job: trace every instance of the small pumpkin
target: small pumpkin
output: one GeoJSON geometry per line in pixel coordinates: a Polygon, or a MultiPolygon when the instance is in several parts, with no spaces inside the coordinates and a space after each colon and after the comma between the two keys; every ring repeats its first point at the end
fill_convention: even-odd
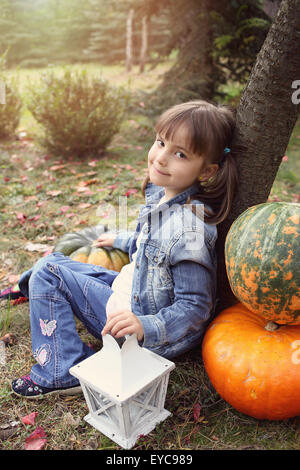
{"type": "Polygon", "coordinates": [[[129,258],[128,254],[116,248],[106,247],[93,247],[92,244],[103,233],[108,231],[107,226],[102,225],[98,225],[94,227],[89,227],[77,232],[67,233],[60,238],[54,248],[54,252],[60,252],[74,260],[75,261],[97,265],[101,266],[114,271],[120,272],[123,266],[129,263],[129,258]]]}
{"type": "Polygon", "coordinates": [[[248,309],[280,324],[300,324],[300,271],[299,267],[300,251],[300,203],[275,202],[273,203],[265,203],[250,207],[237,218],[231,226],[226,238],[225,247],[225,259],[228,278],[232,291],[239,301],[246,305],[248,309]]]}
{"type": "Polygon", "coordinates": [[[245,414],[259,419],[280,420],[300,415],[300,326],[280,325],[265,320],[260,316],[250,311],[243,304],[239,303],[220,313],[209,326],[203,339],[202,350],[203,363],[209,378],[219,395],[236,409],[245,414]]]}

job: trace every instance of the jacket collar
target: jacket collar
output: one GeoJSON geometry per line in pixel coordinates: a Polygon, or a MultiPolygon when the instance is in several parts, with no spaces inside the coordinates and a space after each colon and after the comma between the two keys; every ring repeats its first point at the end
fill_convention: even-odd
{"type": "MultiPolygon", "coordinates": [[[[146,204],[155,204],[165,195],[165,191],[163,187],[157,186],[150,182],[147,186],[145,190],[146,204]]],[[[187,198],[193,194],[197,193],[199,190],[199,184],[196,182],[188,188],[182,192],[165,202],[169,207],[173,204],[184,202],[187,198]]]]}
{"type": "Polygon", "coordinates": [[[199,186],[197,182],[196,182],[184,191],[178,194],[172,198],[167,201],[163,203],[158,207],[157,204],[161,198],[165,195],[165,191],[163,187],[156,186],[152,183],[148,183],[147,187],[145,189],[146,203],[141,210],[138,218],[138,222],[144,222],[149,213],[153,213],[157,211],[163,211],[170,207],[174,204],[182,204],[186,201],[188,197],[195,193],[199,191],[199,186]]]}

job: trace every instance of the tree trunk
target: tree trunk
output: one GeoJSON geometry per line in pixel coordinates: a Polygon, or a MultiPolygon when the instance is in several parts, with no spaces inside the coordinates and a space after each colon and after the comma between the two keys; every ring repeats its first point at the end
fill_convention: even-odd
{"type": "Polygon", "coordinates": [[[219,73],[214,63],[211,53],[213,46],[213,39],[211,19],[210,15],[212,8],[218,10],[218,2],[221,0],[201,0],[194,0],[187,3],[183,12],[186,29],[186,34],[182,36],[177,59],[175,63],[168,72],[164,74],[162,82],[149,99],[149,107],[153,109],[156,114],[163,111],[169,106],[193,99],[203,99],[212,100],[215,93],[216,78],[219,73]]]}
{"type": "Polygon", "coordinates": [[[141,41],[140,62],[140,73],[143,73],[144,71],[145,66],[147,58],[148,42],[148,18],[147,16],[143,16],[142,21],[142,34],[141,41]]]}
{"type": "Polygon", "coordinates": [[[1,79],[0,77],[0,105],[5,104],[6,104],[6,88],[5,84],[1,79]]]}
{"type": "Polygon", "coordinates": [[[300,0],[282,0],[280,7],[259,54],[241,98],[237,113],[237,121],[235,133],[231,147],[233,151],[242,145],[245,149],[239,154],[237,161],[240,179],[239,188],[229,217],[218,228],[219,236],[217,244],[218,264],[218,291],[220,302],[218,309],[222,309],[237,302],[229,286],[226,273],[224,257],[224,248],[225,238],[232,223],[241,213],[249,207],[263,202],[267,200],[283,156],[287,147],[300,110],[300,105],[294,104],[292,100],[292,95],[295,91],[292,86],[294,81],[300,78],[300,0]]]}
{"type": "Polygon", "coordinates": [[[132,27],[134,11],[133,9],[130,9],[127,17],[126,40],[126,71],[129,72],[131,71],[132,63],[132,27]]]}

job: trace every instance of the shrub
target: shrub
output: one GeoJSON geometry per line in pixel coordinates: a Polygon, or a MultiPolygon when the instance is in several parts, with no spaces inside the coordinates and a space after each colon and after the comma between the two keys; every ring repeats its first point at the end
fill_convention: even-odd
{"type": "Polygon", "coordinates": [[[42,74],[41,85],[38,89],[32,85],[29,88],[28,107],[34,117],[44,127],[44,136],[39,139],[42,146],[55,155],[83,157],[91,154],[96,155],[102,152],[107,146],[120,127],[128,101],[128,96],[123,89],[110,86],[103,78],[88,77],[86,70],[75,71],[65,67],[61,76],[56,76],[54,72],[50,70],[42,74]]]}
{"type": "Polygon", "coordinates": [[[5,139],[14,136],[16,128],[18,127],[20,119],[22,104],[20,96],[18,92],[16,80],[12,78],[8,79],[5,70],[5,57],[3,54],[0,58],[0,139],[5,139]]]}

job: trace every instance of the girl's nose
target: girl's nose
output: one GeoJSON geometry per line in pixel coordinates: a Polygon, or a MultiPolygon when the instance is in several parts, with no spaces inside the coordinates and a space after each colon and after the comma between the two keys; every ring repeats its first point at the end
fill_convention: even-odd
{"type": "Polygon", "coordinates": [[[168,154],[167,149],[163,148],[162,147],[156,156],[156,161],[160,163],[162,166],[166,164],[167,162],[168,154]]]}

